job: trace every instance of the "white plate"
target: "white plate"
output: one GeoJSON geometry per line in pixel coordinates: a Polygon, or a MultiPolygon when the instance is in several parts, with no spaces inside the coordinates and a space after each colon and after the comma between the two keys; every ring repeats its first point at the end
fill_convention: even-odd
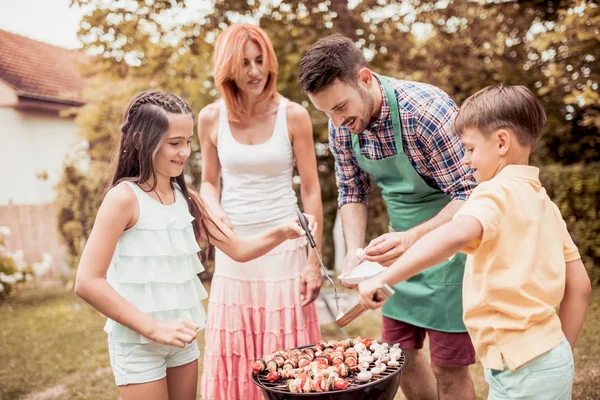
{"type": "Polygon", "coordinates": [[[344,273],[337,278],[341,281],[348,284],[357,284],[368,278],[381,272],[387,268],[378,263],[369,261],[362,261],[358,266],[354,268],[347,277],[344,273]]]}

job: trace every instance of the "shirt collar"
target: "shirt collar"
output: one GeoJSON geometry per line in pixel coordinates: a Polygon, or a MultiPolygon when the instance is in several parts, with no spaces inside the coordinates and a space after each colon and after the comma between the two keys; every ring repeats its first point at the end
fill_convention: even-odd
{"type": "Polygon", "coordinates": [[[525,165],[507,165],[498,173],[497,177],[508,178],[513,178],[524,179],[535,183],[541,185],[539,178],[539,168],[533,166],[525,165]]]}
{"type": "Polygon", "coordinates": [[[380,129],[384,126],[389,114],[390,109],[388,100],[384,90],[383,86],[379,77],[375,74],[372,74],[375,78],[379,88],[382,94],[382,101],[381,106],[380,113],[378,117],[374,122],[369,125],[367,129],[374,132],[380,129]]]}

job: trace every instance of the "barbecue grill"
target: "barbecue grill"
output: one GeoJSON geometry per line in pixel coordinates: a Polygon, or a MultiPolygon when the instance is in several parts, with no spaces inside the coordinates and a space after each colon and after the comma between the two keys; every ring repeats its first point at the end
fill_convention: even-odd
{"type": "MultiPolygon", "coordinates": [[[[400,382],[401,372],[406,366],[408,362],[408,357],[403,351],[399,360],[398,358],[399,366],[395,367],[388,366],[385,371],[366,382],[362,382],[357,379],[358,369],[352,370],[349,376],[345,378],[350,384],[346,389],[327,392],[303,393],[291,393],[287,388],[285,379],[272,383],[267,380],[266,375],[270,371],[266,370],[258,374],[252,373],[252,382],[260,388],[265,399],[270,400],[291,400],[298,399],[317,398],[323,400],[393,400],[397,392],[400,382]]],[[[308,347],[312,347],[315,345],[310,345],[297,348],[302,349],[308,347]]],[[[371,363],[369,370],[376,364],[371,363]]]]}

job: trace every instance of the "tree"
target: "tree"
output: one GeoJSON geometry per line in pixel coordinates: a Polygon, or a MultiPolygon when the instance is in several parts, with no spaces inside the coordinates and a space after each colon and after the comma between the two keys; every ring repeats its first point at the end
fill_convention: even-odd
{"type": "MultiPolygon", "coordinates": [[[[592,162],[598,159],[598,130],[600,126],[597,61],[600,54],[598,5],[596,1],[580,0],[576,3],[564,0],[549,2],[539,0],[519,1],[473,1],[469,0],[423,1],[367,0],[351,3],[345,0],[268,1],[264,0],[212,0],[204,10],[192,9],[182,0],[120,0],[109,3],[105,0],[71,0],[75,4],[91,9],[83,19],[79,34],[86,50],[98,55],[98,61],[87,71],[102,81],[92,103],[82,108],[79,119],[83,134],[90,143],[89,157],[98,165],[106,166],[112,140],[117,131],[125,100],[137,89],[154,88],[175,92],[190,101],[195,112],[216,99],[217,93],[212,80],[210,59],[215,37],[233,22],[248,21],[259,24],[270,35],[280,63],[278,89],[284,96],[307,107],[313,121],[316,142],[327,143],[326,116],[313,108],[297,82],[298,65],[305,50],[320,38],[338,31],[353,39],[366,55],[372,70],[391,76],[434,84],[449,93],[459,105],[467,97],[483,87],[500,82],[525,85],[538,94],[548,115],[546,132],[534,155],[536,164],[592,162]]],[[[319,168],[326,214],[324,227],[327,231],[334,220],[336,191],[331,157],[324,152],[319,158],[319,168]]],[[[370,233],[381,233],[385,223],[385,206],[374,200],[369,219],[376,222],[370,233]]],[[[194,151],[189,173],[194,186],[198,187],[201,161],[199,152],[194,151]]],[[[331,237],[325,236],[324,249],[332,250],[331,237]]]]}

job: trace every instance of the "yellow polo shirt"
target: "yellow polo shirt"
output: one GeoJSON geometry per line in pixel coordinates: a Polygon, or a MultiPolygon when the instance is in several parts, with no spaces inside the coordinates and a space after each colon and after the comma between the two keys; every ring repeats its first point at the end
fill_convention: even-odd
{"type": "Polygon", "coordinates": [[[484,228],[482,238],[463,249],[464,253],[468,254],[463,283],[463,318],[477,353],[484,367],[503,371],[503,358],[508,368],[513,370],[560,344],[564,337],[556,310],[563,297],[565,287],[566,263],[580,258],[579,253],[567,230],[566,225],[557,206],[550,200],[539,180],[539,169],[529,166],[511,165],[506,167],[493,179],[479,185],[454,218],[467,215],[476,218],[484,228]]]}

